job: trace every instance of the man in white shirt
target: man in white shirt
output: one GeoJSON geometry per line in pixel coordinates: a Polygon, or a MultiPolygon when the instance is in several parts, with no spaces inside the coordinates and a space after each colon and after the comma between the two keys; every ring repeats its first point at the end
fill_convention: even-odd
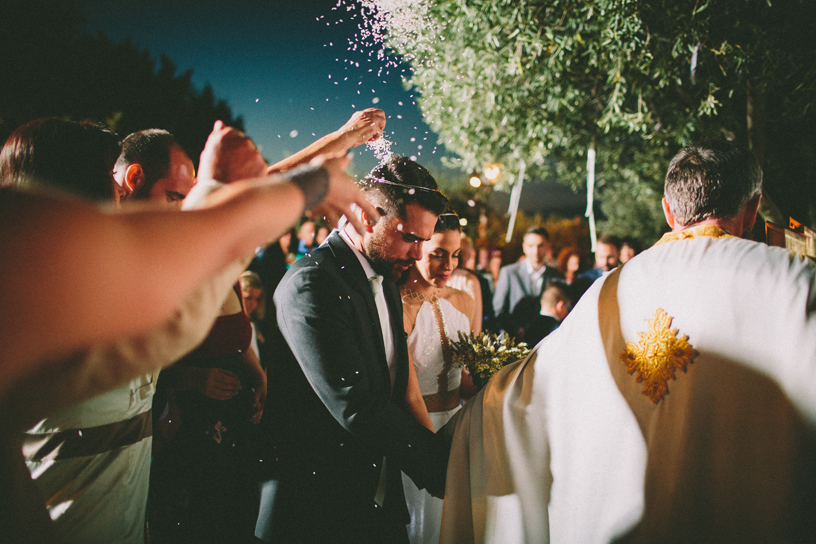
{"type": "Polygon", "coordinates": [[[540,312],[540,297],[547,284],[554,279],[563,279],[563,275],[554,268],[546,266],[546,260],[551,251],[548,232],[542,227],[531,227],[525,234],[523,240],[523,250],[525,257],[523,261],[505,266],[501,268],[494,295],[493,306],[499,327],[510,335],[518,336],[540,312]]]}

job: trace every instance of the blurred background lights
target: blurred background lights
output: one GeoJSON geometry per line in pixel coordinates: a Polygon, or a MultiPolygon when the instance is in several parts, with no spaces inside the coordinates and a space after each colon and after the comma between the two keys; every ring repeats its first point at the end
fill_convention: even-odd
{"type": "Polygon", "coordinates": [[[475,188],[477,188],[481,186],[481,180],[477,175],[476,177],[475,175],[471,177],[469,181],[471,186],[475,188]]]}
{"type": "Polygon", "coordinates": [[[484,173],[486,178],[491,181],[495,181],[500,175],[500,170],[499,166],[487,166],[484,173]]]}

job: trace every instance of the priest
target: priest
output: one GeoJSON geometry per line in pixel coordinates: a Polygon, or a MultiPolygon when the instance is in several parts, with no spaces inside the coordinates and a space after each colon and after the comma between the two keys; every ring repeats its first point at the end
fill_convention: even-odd
{"type": "Polygon", "coordinates": [[[816,371],[816,265],[787,251],[741,238],[754,226],[761,190],[762,173],[753,155],[728,142],[709,142],[682,149],[670,164],[665,182],[663,208],[671,230],[654,246],[594,283],[560,327],[523,360],[500,371],[461,413],[456,425],[449,465],[441,543],[645,542],[812,541],[816,538],[816,371]]]}

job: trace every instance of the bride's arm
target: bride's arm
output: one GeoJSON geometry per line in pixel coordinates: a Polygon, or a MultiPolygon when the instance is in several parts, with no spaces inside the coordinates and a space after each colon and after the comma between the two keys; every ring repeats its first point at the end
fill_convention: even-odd
{"type": "Polygon", "coordinates": [[[435,431],[419,387],[418,380],[412,357],[409,350],[409,369],[408,384],[405,397],[405,402],[410,412],[419,423],[433,432],[435,431]]]}

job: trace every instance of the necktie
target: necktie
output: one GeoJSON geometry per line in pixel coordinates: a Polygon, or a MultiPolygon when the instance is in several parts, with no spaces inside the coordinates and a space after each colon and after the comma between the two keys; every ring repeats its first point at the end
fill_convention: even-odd
{"type": "Polygon", "coordinates": [[[383,340],[386,341],[386,330],[384,324],[389,317],[381,284],[381,276],[374,276],[369,279],[371,289],[379,315],[380,326],[383,334],[383,340]]]}
{"type": "MultiPolygon", "coordinates": [[[[381,276],[376,276],[369,278],[370,285],[378,312],[379,316],[380,325],[387,353],[387,336],[388,332],[385,326],[389,316],[381,284],[381,276]]],[[[387,477],[386,470],[386,458],[383,457],[380,476],[377,489],[374,500],[377,505],[381,507],[384,502],[384,498],[386,490],[387,477]]],[[[393,388],[393,375],[391,375],[391,382],[393,388]]]]}
{"type": "Polygon", "coordinates": [[[382,280],[382,276],[377,275],[369,278],[370,285],[377,309],[379,317],[380,326],[382,334],[392,388],[395,380],[393,339],[391,335],[389,323],[389,314],[381,284],[382,280]]]}

